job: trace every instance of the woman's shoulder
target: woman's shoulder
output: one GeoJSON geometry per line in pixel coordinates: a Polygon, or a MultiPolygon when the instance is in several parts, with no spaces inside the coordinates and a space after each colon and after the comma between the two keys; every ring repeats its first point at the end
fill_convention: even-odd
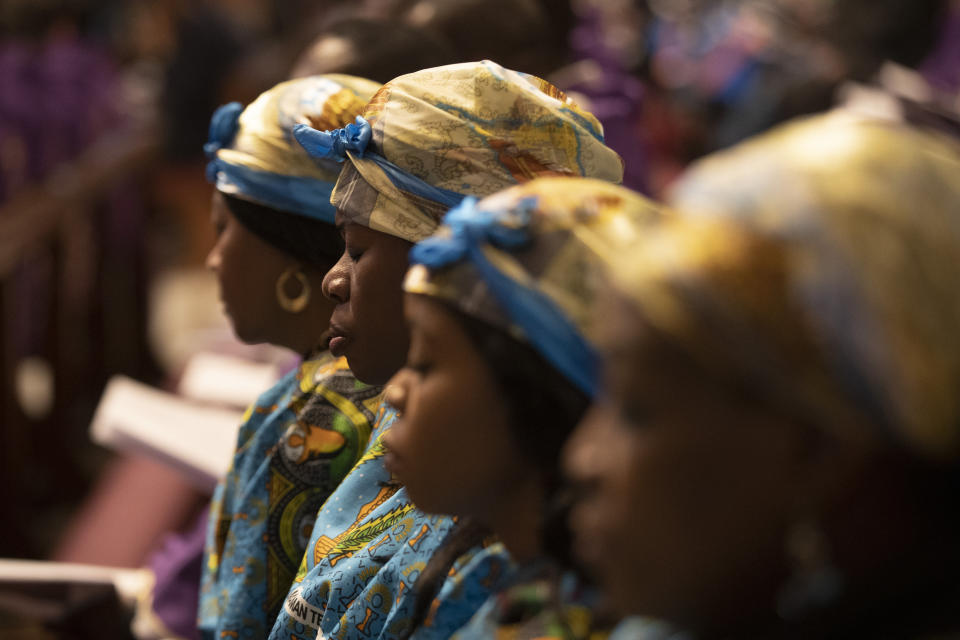
{"type": "Polygon", "coordinates": [[[611,627],[596,616],[594,606],[594,592],[575,576],[561,570],[553,562],[541,561],[516,569],[508,583],[489,599],[468,624],[453,637],[458,640],[470,640],[482,638],[507,638],[519,640],[547,639],[566,640],[600,640],[608,638],[611,627]]]}

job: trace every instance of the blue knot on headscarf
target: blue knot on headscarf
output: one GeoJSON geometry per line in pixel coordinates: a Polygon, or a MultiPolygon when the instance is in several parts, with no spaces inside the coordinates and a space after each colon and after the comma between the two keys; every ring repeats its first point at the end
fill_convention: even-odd
{"type": "Polygon", "coordinates": [[[207,166],[207,177],[209,181],[215,182],[218,169],[219,168],[216,155],[219,150],[231,144],[239,128],[239,119],[244,107],[238,102],[232,102],[221,106],[214,113],[209,124],[208,140],[203,147],[205,155],[210,161],[207,166]]]}
{"type": "Polygon", "coordinates": [[[508,217],[502,212],[485,211],[476,209],[476,198],[468,197],[458,206],[446,214],[443,222],[450,232],[446,236],[435,235],[416,244],[410,252],[410,262],[423,264],[432,269],[438,269],[464,261],[471,262],[497,302],[502,306],[511,322],[522,330],[530,344],[561,373],[581,390],[592,397],[597,387],[599,360],[595,351],[568,317],[545,293],[504,273],[488,260],[483,251],[484,244],[511,252],[529,245],[531,238],[530,224],[537,198],[525,198],[511,210],[512,216],[508,217]]]}
{"type": "Polygon", "coordinates": [[[298,124],[293,127],[293,134],[298,143],[313,157],[331,159],[342,163],[346,158],[346,151],[352,151],[362,158],[372,135],[372,128],[365,118],[358,115],[355,120],[355,124],[349,124],[342,128],[329,131],[320,131],[304,124],[298,124]]]}
{"type": "Polygon", "coordinates": [[[494,212],[476,209],[477,198],[471,196],[464,199],[461,203],[446,214],[442,223],[451,231],[448,236],[433,236],[422,241],[413,247],[409,256],[414,262],[421,263],[431,268],[440,268],[467,259],[471,250],[477,250],[484,244],[490,244],[502,249],[509,250],[520,248],[529,242],[529,233],[530,207],[518,210],[519,225],[507,226],[503,224],[503,217],[494,212]]]}

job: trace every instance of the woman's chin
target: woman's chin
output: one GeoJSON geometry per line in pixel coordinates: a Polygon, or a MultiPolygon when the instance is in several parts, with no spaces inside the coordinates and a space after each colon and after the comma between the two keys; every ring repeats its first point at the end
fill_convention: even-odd
{"type": "Polygon", "coordinates": [[[228,312],[227,316],[231,324],[233,334],[237,340],[247,345],[264,344],[278,344],[263,337],[262,332],[253,330],[241,323],[236,322],[228,312]]]}

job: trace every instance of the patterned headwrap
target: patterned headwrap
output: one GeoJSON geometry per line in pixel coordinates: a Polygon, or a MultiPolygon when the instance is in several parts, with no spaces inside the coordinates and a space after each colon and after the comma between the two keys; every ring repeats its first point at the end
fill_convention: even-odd
{"type": "Polygon", "coordinates": [[[628,250],[659,214],[659,209],[645,198],[622,187],[598,180],[567,178],[542,178],[504,190],[477,203],[471,198],[447,214],[438,233],[414,246],[404,288],[408,292],[434,296],[450,302],[463,312],[502,329],[529,344],[569,380],[587,394],[595,393],[597,364],[592,340],[596,329],[591,307],[609,257],[628,250]]]}
{"type": "Polygon", "coordinates": [[[579,108],[557,88],[534,76],[508,70],[488,60],[433,68],[402,76],[384,85],[356,121],[340,131],[323,132],[309,127],[297,127],[294,134],[312,155],[347,161],[331,198],[343,219],[414,242],[431,235],[445,212],[468,196],[481,197],[540,176],[584,176],[620,183],[623,171],[621,158],[603,143],[602,127],[593,115],[579,108]]]}
{"type": "Polygon", "coordinates": [[[651,327],[728,381],[736,380],[834,435],[876,441],[878,434],[921,455],[950,459],[960,454],[960,146],[957,140],[897,123],[837,111],[788,125],[696,164],[676,187],[671,202],[680,219],[646,238],[636,250],[617,259],[616,277],[651,327]]]}
{"type": "Polygon", "coordinates": [[[335,210],[328,200],[341,167],[334,161],[312,158],[293,139],[292,128],[299,123],[321,128],[338,128],[352,121],[379,88],[379,84],[365,79],[339,74],[329,74],[283,82],[262,94],[246,108],[235,102],[220,107],[211,118],[208,142],[203,146],[209,160],[207,176],[221,192],[279,210],[333,223],[335,210]]]}

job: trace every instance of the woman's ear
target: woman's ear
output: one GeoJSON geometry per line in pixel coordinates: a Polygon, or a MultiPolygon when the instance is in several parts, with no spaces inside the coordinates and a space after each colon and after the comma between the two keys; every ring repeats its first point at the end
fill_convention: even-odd
{"type": "Polygon", "coordinates": [[[796,446],[797,484],[794,490],[794,510],[797,518],[826,517],[831,513],[846,506],[875,458],[876,446],[864,437],[837,436],[836,433],[854,434],[856,430],[835,430],[830,427],[794,425],[796,446]]]}

